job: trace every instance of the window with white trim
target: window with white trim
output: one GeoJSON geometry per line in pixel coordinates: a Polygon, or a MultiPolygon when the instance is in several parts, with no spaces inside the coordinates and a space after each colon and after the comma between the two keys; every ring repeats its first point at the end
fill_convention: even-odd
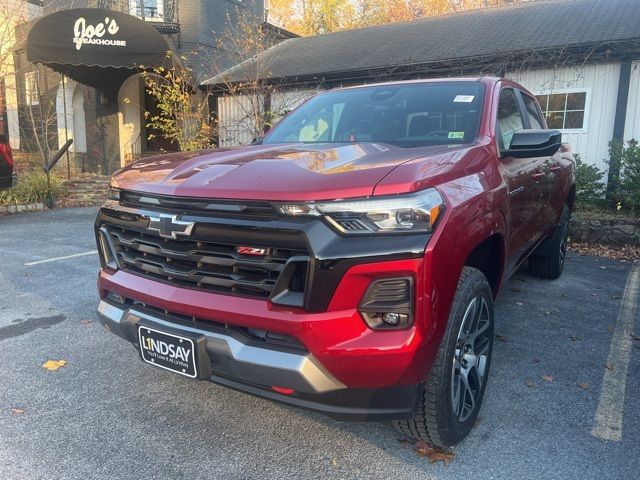
{"type": "Polygon", "coordinates": [[[545,116],[548,128],[566,130],[584,130],[586,126],[587,100],[587,91],[584,90],[566,91],[555,93],[543,94],[535,95],[545,116]]]}
{"type": "Polygon", "coordinates": [[[130,0],[130,14],[148,21],[164,21],[164,0],[130,0]]]}
{"type": "Polygon", "coordinates": [[[24,77],[25,83],[25,99],[28,105],[39,105],[38,85],[36,72],[26,72],[24,77]]]}

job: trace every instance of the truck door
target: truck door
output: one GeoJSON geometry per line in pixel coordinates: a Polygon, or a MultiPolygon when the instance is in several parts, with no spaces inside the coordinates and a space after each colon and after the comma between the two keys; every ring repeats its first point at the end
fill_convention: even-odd
{"type": "MultiPolygon", "coordinates": [[[[561,166],[561,155],[559,151],[552,156],[546,157],[542,159],[544,163],[543,168],[545,175],[540,184],[544,201],[540,220],[542,231],[551,231],[557,223],[561,213],[564,202],[563,192],[561,188],[560,176],[561,166]]],[[[542,119],[542,114],[535,100],[526,93],[519,91],[525,113],[525,128],[538,129],[546,129],[546,125],[542,119]],[[529,124],[527,127],[527,120],[529,124]]]]}
{"type": "Polygon", "coordinates": [[[514,133],[525,128],[529,123],[524,117],[521,107],[521,102],[513,88],[506,87],[502,89],[500,93],[496,126],[496,135],[500,152],[500,164],[507,186],[507,223],[508,233],[507,272],[509,273],[518,265],[520,259],[532,248],[543,232],[540,228],[540,216],[546,201],[542,185],[546,175],[544,158],[517,158],[501,154],[508,150],[514,133]]]}

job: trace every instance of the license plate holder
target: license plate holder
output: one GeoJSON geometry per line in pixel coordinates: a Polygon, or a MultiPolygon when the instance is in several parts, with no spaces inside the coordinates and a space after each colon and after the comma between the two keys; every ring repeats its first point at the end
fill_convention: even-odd
{"type": "Polygon", "coordinates": [[[185,336],[175,334],[148,326],[140,325],[138,329],[139,349],[141,357],[144,362],[169,371],[194,379],[198,378],[198,374],[197,343],[195,339],[185,336]]]}

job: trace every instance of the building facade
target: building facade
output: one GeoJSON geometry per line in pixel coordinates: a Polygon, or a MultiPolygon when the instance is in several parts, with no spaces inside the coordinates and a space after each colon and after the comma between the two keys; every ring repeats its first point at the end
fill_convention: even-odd
{"type": "Polygon", "coordinates": [[[235,61],[219,40],[240,15],[262,21],[264,17],[264,2],[237,0],[45,0],[17,30],[17,43],[14,51],[15,73],[3,82],[15,84],[14,96],[6,96],[6,125],[13,148],[34,151],[36,141],[45,139],[55,151],[72,138],[71,167],[73,171],[108,173],[137,158],[173,148],[171,144],[149,140],[144,114],[154,110],[153,99],[146,93],[138,67],[153,68],[164,64],[168,52],[184,66],[192,70],[195,92],[200,81],[211,75],[211,64],[222,70],[235,61]]]}

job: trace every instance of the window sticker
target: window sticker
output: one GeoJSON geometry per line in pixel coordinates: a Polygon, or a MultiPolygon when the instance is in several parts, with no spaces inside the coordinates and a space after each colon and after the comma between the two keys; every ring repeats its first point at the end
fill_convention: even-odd
{"type": "Polygon", "coordinates": [[[469,103],[473,101],[475,97],[474,95],[458,95],[452,100],[456,103],[469,103]]]}
{"type": "Polygon", "coordinates": [[[452,131],[448,133],[448,139],[463,139],[465,134],[465,132],[463,131],[452,131]]]}

